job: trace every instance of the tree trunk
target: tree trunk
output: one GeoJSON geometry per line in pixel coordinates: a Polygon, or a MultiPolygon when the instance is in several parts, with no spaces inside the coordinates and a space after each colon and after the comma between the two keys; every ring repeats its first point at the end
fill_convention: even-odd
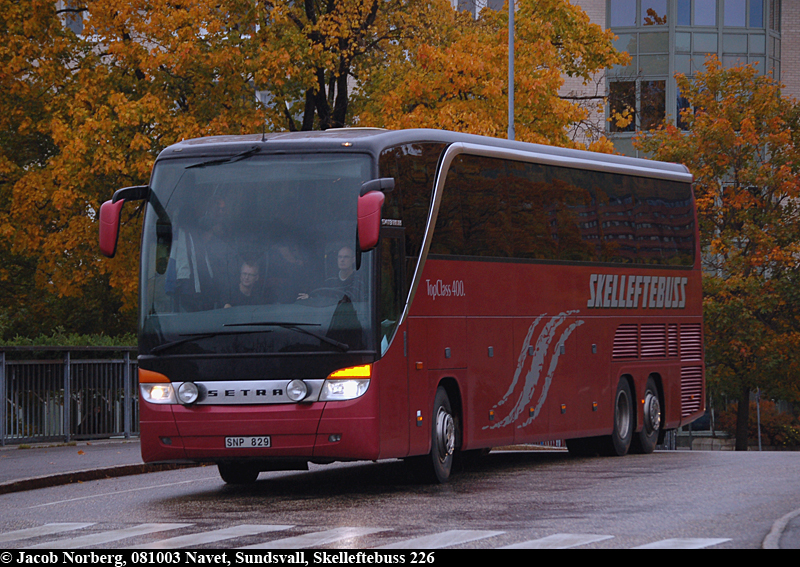
{"type": "Polygon", "coordinates": [[[748,386],[743,386],[740,395],[737,412],[736,435],[735,451],[748,451],[749,412],[750,390],[748,386]]]}

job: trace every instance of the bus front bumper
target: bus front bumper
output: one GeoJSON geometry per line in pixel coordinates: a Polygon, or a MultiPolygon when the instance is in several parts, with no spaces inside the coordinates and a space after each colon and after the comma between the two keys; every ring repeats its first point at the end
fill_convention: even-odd
{"type": "Polygon", "coordinates": [[[378,425],[376,413],[368,411],[369,400],[359,399],[345,402],[319,402],[308,404],[257,405],[247,406],[207,406],[156,405],[145,402],[140,402],[140,433],[143,461],[147,463],[158,462],[213,462],[243,460],[284,460],[288,458],[313,461],[356,460],[375,460],[379,456],[378,425]],[[241,440],[259,445],[254,447],[241,446],[241,440]]]}

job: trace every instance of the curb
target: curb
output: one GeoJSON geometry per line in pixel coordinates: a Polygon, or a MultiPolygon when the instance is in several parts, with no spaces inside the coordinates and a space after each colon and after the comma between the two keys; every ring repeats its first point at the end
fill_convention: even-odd
{"type": "Polygon", "coordinates": [[[800,515],[800,510],[795,510],[777,520],[773,525],[769,533],[762,542],[762,549],[780,549],[780,539],[787,526],[792,520],[800,515]]]}
{"type": "Polygon", "coordinates": [[[140,464],[104,467],[30,478],[0,483],[0,495],[16,492],[31,490],[88,481],[165,471],[202,466],[201,464],[189,463],[185,464],[140,464]]]}

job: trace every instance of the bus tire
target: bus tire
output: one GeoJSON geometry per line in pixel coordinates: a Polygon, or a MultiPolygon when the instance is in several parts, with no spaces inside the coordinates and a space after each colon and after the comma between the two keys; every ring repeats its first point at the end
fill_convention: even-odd
{"type": "Polygon", "coordinates": [[[641,431],[635,434],[632,441],[631,452],[642,454],[648,454],[653,452],[657,444],[660,433],[662,420],[660,399],[658,389],[653,378],[649,377],[647,381],[643,397],[643,422],[641,431]]]}
{"type": "Polygon", "coordinates": [[[251,465],[232,463],[218,463],[218,472],[225,483],[238,485],[251,484],[255,483],[260,473],[259,469],[251,465]]]}
{"type": "Polygon", "coordinates": [[[449,478],[453,465],[457,435],[457,420],[453,414],[448,395],[443,387],[438,387],[434,401],[432,419],[430,460],[432,476],[431,480],[446,483],[449,478]]]}
{"type": "Polygon", "coordinates": [[[619,381],[614,400],[614,421],[612,434],[604,439],[602,454],[606,456],[624,456],[628,451],[630,447],[633,435],[634,427],[634,403],[629,384],[627,380],[623,377],[619,381]]]}

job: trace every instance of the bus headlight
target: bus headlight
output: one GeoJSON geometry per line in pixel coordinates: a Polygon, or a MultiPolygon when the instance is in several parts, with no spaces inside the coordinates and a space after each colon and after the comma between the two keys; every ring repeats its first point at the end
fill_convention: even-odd
{"type": "Polygon", "coordinates": [[[322,401],[340,401],[356,399],[364,394],[368,389],[371,376],[371,365],[368,364],[339,370],[329,375],[323,385],[319,400],[322,401]]]}
{"type": "Polygon", "coordinates": [[[290,382],[287,386],[286,393],[290,400],[297,402],[302,401],[309,393],[308,387],[304,381],[296,379],[290,382]]]}
{"type": "Polygon", "coordinates": [[[150,403],[157,404],[173,404],[177,403],[174,389],[171,383],[157,383],[153,384],[140,384],[140,388],[142,399],[150,403]]]}
{"type": "Polygon", "coordinates": [[[198,387],[192,382],[184,382],[178,387],[177,397],[181,404],[191,404],[198,400],[199,394],[198,387]]]}

